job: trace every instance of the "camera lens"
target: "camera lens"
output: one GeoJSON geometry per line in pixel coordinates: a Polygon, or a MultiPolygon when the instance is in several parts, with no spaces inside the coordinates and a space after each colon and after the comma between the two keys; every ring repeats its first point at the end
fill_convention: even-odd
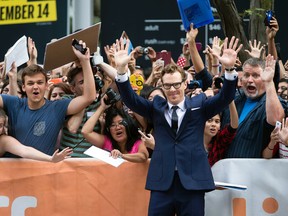
{"type": "Polygon", "coordinates": [[[143,52],[146,54],[150,53],[149,52],[149,49],[148,48],[144,48],[143,52]]]}
{"type": "Polygon", "coordinates": [[[221,82],[223,85],[223,79],[221,77],[217,77],[216,79],[215,77],[214,84],[216,88],[221,89],[221,82]]]}
{"type": "Polygon", "coordinates": [[[106,94],[108,97],[105,101],[104,99],[105,104],[110,105],[108,104],[113,104],[120,100],[120,98],[121,98],[119,94],[116,93],[113,89],[109,88],[108,88],[106,92],[106,94]]]}

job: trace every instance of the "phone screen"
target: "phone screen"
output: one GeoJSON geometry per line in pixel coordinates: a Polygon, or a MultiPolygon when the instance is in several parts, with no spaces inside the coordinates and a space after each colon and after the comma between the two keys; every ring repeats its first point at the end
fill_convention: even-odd
{"type": "Polygon", "coordinates": [[[171,52],[157,52],[156,55],[156,59],[160,59],[161,58],[164,62],[164,66],[165,66],[170,63],[171,63],[171,52]]]}

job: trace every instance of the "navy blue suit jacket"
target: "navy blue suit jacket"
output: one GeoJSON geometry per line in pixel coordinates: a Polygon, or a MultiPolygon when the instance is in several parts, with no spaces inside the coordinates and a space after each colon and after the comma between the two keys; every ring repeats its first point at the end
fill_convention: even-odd
{"type": "Polygon", "coordinates": [[[154,127],[153,131],[156,145],[150,163],[146,185],[146,189],[153,190],[164,191],[169,189],[172,183],[176,166],[182,185],[188,190],[202,190],[209,191],[215,189],[214,181],[203,142],[203,135],[206,121],[215,115],[219,113],[234,99],[237,80],[231,81],[225,80],[220,93],[213,97],[207,98],[205,94],[201,94],[191,98],[185,97],[185,104],[186,112],[176,135],[174,134],[165,117],[164,112],[168,107],[167,101],[163,97],[156,96],[152,102],[145,99],[137,95],[132,89],[129,81],[121,83],[116,82],[123,101],[131,110],[143,116],[152,120],[154,127]]]}

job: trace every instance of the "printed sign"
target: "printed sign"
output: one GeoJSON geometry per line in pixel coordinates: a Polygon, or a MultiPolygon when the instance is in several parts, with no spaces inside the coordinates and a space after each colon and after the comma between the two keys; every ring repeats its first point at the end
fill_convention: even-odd
{"type": "Polygon", "coordinates": [[[40,22],[44,22],[57,21],[56,0],[37,0],[39,1],[31,0],[0,0],[0,25],[16,24],[29,23],[40,22]]]}

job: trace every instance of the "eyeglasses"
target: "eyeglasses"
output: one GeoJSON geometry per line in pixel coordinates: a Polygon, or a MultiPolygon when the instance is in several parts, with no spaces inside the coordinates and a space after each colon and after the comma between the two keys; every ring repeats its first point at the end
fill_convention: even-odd
{"type": "Polygon", "coordinates": [[[110,130],[112,127],[112,129],[116,129],[116,128],[121,126],[125,126],[125,121],[123,120],[121,121],[120,121],[117,123],[113,123],[109,126],[110,130]]]}
{"type": "Polygon", "coordinates": [[[176,89],[179,89],[183,81],[179,82],[173,83],[163,83],[162,85],[165,90],[169,90],[172,86],[176,89]]]}

